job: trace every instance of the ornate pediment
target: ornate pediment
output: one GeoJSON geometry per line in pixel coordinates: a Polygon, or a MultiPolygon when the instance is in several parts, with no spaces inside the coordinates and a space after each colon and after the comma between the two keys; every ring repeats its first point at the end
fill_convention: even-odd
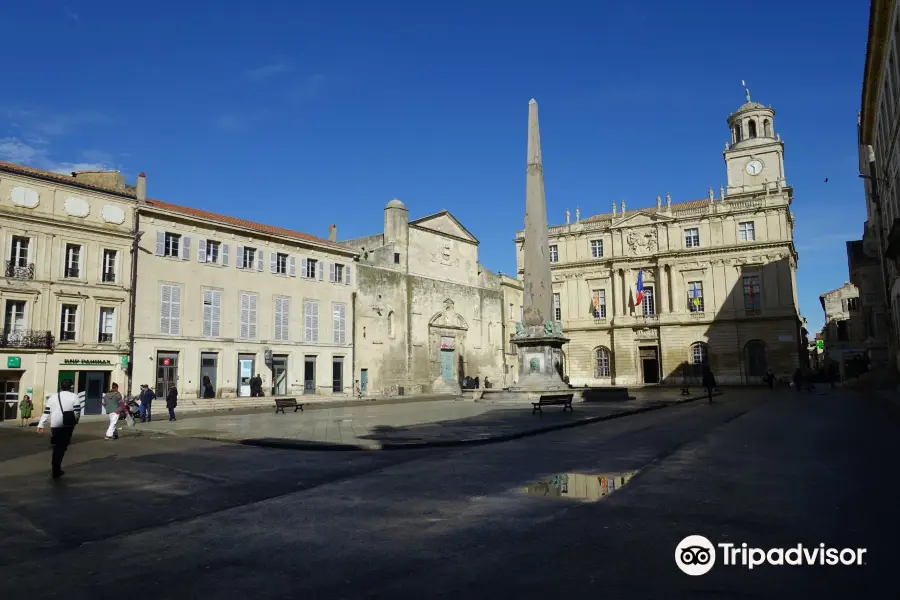
{"type": "Polygon", "coordinates": [[[648,213],[639,212],[632,215],[628,216],[623,219],[616,222],[609,228],[614,229],[618,229],[636,227],[644,227],[659,224],[665,224],[676,221],[672,217],[659,213],[648,214],[648,213]]]}
{"type": "Polygon", "coordinates": [[[410,226],[452,236],[458,239],[478,245],[478,240],[451,214],[447,210],[409,222],[410,226]]]}
{"type": "Polygon", "coordinates": [[[444,310],[433,315],[429,321],[429,326],[438,328],[449,329],[468,330],[468,325],[464,318],[455,311],[454,302],[448,298],[444,302],[444,310]]]}

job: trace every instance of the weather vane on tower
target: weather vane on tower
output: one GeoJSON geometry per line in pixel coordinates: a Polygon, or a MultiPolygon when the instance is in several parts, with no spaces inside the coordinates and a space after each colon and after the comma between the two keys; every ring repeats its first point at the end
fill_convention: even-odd
{"type": "Polygon", "coordinates": [[[751,98],[750,91],[746,84],[745,80],[742,80],[741,83],[744,89],[746,97],[747,103],[751,103],[751,98]]]}

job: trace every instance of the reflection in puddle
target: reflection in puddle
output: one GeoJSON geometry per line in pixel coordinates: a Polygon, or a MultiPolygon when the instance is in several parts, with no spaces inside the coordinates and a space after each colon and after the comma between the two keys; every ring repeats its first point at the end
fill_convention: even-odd
{"type": "Polygon", "coordinates": [[[540,481],[524,489],[526,494],[548,497],[561,497],[591,501],[597,501],[609,495],[629,482],[640,470],[627,471],[629,472],[598,474],[579,474],[575,473],[556,475],[546,481],[540,481]]]}

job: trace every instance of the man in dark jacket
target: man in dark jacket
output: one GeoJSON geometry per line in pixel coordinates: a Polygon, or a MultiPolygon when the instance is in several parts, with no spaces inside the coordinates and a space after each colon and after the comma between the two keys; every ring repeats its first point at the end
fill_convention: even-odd
{"type": "Polygon", "coordinates": [[[177,402],[178,394],[176,386],[172,384],[169,389],[166,396],[166,405],[168,410],[169,416],[169,421],[176,421],[175,413],[175,409],[177,406],[177,402]]]}
{"type": "Polygon", "coordinates": [[[152,421],[151,408],[153,399],[156,397],[154,391],[146,384],[142,384],[139,396],[139,399],[141,403],[140,407],[141,423],[152,421]]]}
{"type": "Polygon", "coordinates": [[[702,383],[708,394],[709,404],[712,404],[713,389],[716,387],[716,380],[708,364],[704,364],[703,368],[702,383]]]}

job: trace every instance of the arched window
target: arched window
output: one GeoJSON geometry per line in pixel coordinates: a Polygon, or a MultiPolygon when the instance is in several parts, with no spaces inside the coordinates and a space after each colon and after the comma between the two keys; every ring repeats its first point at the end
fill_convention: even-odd
{"type": "Polygon", "coordinates": [[[747,375],[753,377],[760,377],[766,374],[767,368],[766,344],[763,341],[756,339],[746,342],[744,349],[744,355],[747,371],[747,375]]]}
{"type": "Polygon", "coordinates": [[[748,139],[752,139],[757,137],[757,130],[756,121],[751,118],[748,122],[748,139]]]}
{"type": "Polygon", "coordinates": [[[610,350],[604,347],[600,347],[595,352],[595,377],[600,378],[611,377],[611,355],[610,350]]]}
{"type": "Polygon", "coordinates": [[[696,375],[702,375],[703,365],[708,364],[709,360],[709,355],[708,344],[701,342],[694,342],[690,348],[690,359],[693,373],[696,375]]]}
{"type": "Polygon", "coordinates": [[[742,141],[742,132],[741,125],[739,122],[734,125],[734,133],[735,143],[738,143],[742,141]]]}
{"type": "Polygon", "coordinates": [[[394,312],[390,311],[388,315],[388,338],[394,338],[395,336],[394,316],[394,312]]]}
{"type": "Polygon", "coordinates": [[[763,122],[764,136],[768,138],[773,137],[771,121],[769,119],[765,119],[763,122]]]}

